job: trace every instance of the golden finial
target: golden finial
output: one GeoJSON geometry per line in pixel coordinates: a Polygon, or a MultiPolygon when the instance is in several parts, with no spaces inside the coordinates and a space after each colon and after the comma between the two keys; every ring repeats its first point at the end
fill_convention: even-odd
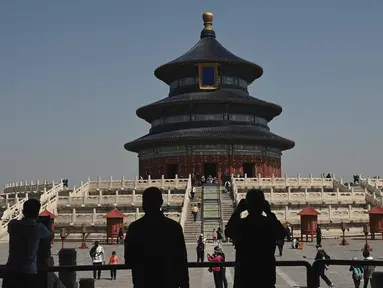
{"type": "Polygon", "coordinates": [[[204,30],[212,30],[212,23],[214,16],[214,14],[210,12],[204,12],[202,16],[202,18],[204,22],[204,30]]]}

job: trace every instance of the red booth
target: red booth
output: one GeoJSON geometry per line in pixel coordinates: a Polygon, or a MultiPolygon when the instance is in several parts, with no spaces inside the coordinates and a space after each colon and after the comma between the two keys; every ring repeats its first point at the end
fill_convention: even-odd
{"type": "Polygon", "coordinates": [[[382,233],[382,240],[383,238],[383,208],[379,205],[374,207],[368,212],[369,216],[369,223],[370,227],[371,239],[374,240],[375,238],[375,233],[382,233]]]}
{"type": "MultiPolygon", "coordinates": [[[[51,223],[51,229],[54,234],[54,218],[56,218],[56,215],[52,213],[46,209],[42,211],[39,215],[40,216],[49,216],[51,220],[50,219],[51,223]]],[[[52,245],[54,241],[52,238],[52,245]]]]}
{"type": "Polygon", "coordinates": [[[126,215],[121,212],[116,208],[103,216],[107,219],[107,244],[109,244],[109,238],[111,238],[111,244],[113,244],[113,239],[115,238],[117,239],[120,228],[123,228],[123,218],[127,217],[126,215]]]}
{"type": "Polygon", "coordinates": [[[308,238],[310,234],[311,236],[311,242],[313,242],[314,235],[316,235],[316,232],[318,220],[318,215],[320,215],[320,212],[319,212],[310,206],[306,206],[303,210],[296,214],[300,215],[301,221],[301,240],[303,243],[303,235],[306,235],[306,242],[308,242],[308,238]]]}

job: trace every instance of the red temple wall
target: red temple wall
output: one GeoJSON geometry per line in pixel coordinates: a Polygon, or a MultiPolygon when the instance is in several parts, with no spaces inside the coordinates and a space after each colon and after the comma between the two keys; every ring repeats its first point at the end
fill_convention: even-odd
{"type": "Polygon", "coordinates": [[[143,160],[139,160],[139,170],[140,176],[146,178],[149,174],[153,180],[161,177],[164,174],[166,179],[169,174],[167,170],[167,164],[178,164],[177,176],[184,178],[191,174],[199,174],[204,175],[204,163],[217,163],[217,170],[218,174],[226,173],[233,174],[244,174],[243,167],[243,163],[250,163],[254,165],[253,172],[254,176],[260,173],[262,177],[270,177],[274,174],[275,177],[281,177],[282,174],[281,169],[281,159],[268,157],[248,156],[233,155],[217,156],[208,155],[204,156],[188,156],[172,157],[156,158],[143,160]]]}

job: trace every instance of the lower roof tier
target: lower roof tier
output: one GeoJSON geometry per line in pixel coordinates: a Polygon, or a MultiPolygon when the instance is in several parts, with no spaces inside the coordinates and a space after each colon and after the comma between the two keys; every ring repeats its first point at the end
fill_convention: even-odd
{"type": "Polygon", "coordinates": [[[294,142],[264,130],[260,130],[256,127],[243,125],[234,125],[232,126],[210,127],[188,129],[164,132],[165,133],[148,134],[124,145],[125,149],[129,151],[138,153],[140,150],[160,145],[172,145],[176,143],[191,144],[205,143],[207,142],[212,144],[216,143],[223,144],[227,143],[230,144],[246,144],[244,143],[252,144],[263,145],[284,150],[292,149],[295,145],[294,142]]]}
{"type": "MultiPolygon", "coordinates": [[[[228,110],[234,112],[230,106],[231,105],[240,105],[240,110],[244,112],[247,111],[264,118],[269,121],[282,113],[282,107],[273,103],[258,99],[249,95],[248,92],[237,89],[220,89],[212,91],[206,91],[187,93],[175,96],[169,97],[163,99],[140,108],[136,111],[137,116],[149,122],[165,116],[166,117],[173,114],[173,111],[181,112],[184,105],[189,110],[193,108],[191,105],[203,104],[205,106],[210,104],[214,106],[222,104],[226,105],[228,110]]],[[[195,112],[195,106],[193,110],[195,112]]]]}

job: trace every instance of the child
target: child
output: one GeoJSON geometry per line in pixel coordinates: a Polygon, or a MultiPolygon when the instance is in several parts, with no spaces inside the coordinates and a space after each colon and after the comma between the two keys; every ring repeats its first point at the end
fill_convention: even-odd
{"type": "MultiPolygon", "coordinates": [[[[109,262],[110,265],[114,265],[118,264],[119,260],[117,256],[116,257],[116,253],[117,252],[113,251],[111,256],[109,262]]],[[[116,270],[117,269],[113,268],[110,270],[111,276],[111,280],[116,280],[116,270]]]]}
{"type": "MultiPolygon", "coordinates": [[[[353,272],[352,273],[352,280],[353,278],[355,288],[360,288],[361,281],[363,278],[363,268],[358,265],[354,265],[349,268],[349,271],[353,272]]],[[[351,260],[359,260],[357,259],[359,258],[355,257],[351,260]]]]}

